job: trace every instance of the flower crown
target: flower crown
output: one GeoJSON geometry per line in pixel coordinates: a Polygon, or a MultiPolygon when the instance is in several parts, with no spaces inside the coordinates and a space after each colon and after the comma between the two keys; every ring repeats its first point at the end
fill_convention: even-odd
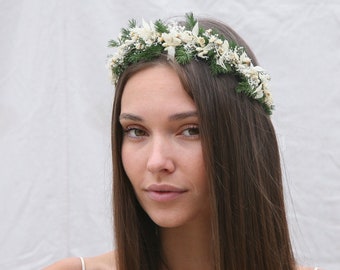
{"type": "Polygon", "coordinates": [[[113,83],[116,84],[120,76],[129,65],[143,61],[149,61],[154,59],[166,52],[169,59],[173,60],[182,65],[189,63],[193,59],[205,61],[210,67],[213,75],[226,74],[233,74],[237,77],[239,82],[236,88],[236,92],[243,93],[249,97],[258,101],[262,106],[267,114],[271,114],[274,107],[271,95],[268,89],[268,84],[270,77],[263,68],[253,65],[251,60],[246,53],[243,47],[238,46],[234,41],[228,41],[222,35],[211,29],[206,30],[200,27],[197,22],[192,13],[186,15],[186,24],[184,25],[174,22],[167,24],[160,20],[149,24],[144,21],[141,27],[137,27],[135,20],[130,20],[129,24],[129,28],[123,28],[117,41],[113,40],[109,41],[109,47],[117,47],[118,51],[113,55],[110,56],[108,64],[113,83]]]}

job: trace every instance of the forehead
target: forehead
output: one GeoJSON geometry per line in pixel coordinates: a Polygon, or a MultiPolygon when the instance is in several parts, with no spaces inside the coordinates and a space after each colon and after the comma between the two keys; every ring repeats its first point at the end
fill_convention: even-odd
{"type": "Polygon", "coordinates": [[[156,109],[156,105],[170,106],[185,107],[195,107],[193,100],[190,97],[185,90],[177,73],[172,67],[164,65],[157,65],[139,71],[130,77],[124,87],[122,96],[121,105],[122,110],[130,109],[129,110],[145,106],[150,106],[156,109]]]}

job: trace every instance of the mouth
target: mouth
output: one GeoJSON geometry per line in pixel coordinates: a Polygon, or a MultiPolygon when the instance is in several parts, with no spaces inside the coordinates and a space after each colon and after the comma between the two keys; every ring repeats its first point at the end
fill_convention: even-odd
{"type": "Polygon", "coordinates": [[[154,185],[149,186],[145,191],[148,197],[152,200],[159,202],[165,202],[174,200],[178,198],[182,195],[187,192],[187,191],[188,190],[169,185],[158,185],[152,184],[154,185]]]}

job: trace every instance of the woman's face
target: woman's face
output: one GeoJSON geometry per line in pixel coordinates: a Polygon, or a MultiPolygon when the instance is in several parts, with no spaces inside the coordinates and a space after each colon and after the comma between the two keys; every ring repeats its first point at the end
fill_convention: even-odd
{"type": "Polygon", "coordinates": [[[207,222],[209,215],[209,196],[207,178],[203,159],[197,111],[195,104],[183,88],[175,70],[165,65],[160,65],[155,67],[151,67],[134,74],[128,81],[124,89],[121,102],[120,122],[124,131],[124,136],[122,148],[122,160],[125,171],[133,187],[138,200],[145,211],[155,223],[162,227],[172,228],[197,222],[207,222]]]}

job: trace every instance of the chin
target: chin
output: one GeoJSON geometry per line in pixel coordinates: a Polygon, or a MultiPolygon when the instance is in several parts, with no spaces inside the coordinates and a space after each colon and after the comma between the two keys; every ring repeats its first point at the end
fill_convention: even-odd
{"type": "Polygon", "coordinates": [[[161,228],[174,228],[195,226],[195,224],[205,222],[210,219],[204,218],[203,219],[203,215],[196,215],[192,213],[191,215],[175,212],[172,213],[168,211],[164,210],[159,213],[158,211],[155,213],[150,213],[148,214],[152,221],[161,228]]]}
{"type": "Polygon", "coordinates": [[[177,220],[166,218],[152,218],[151,216],[151,218],[155,224],[162,228],[174,228],[182,226],[185,222],[177,220]]]}

